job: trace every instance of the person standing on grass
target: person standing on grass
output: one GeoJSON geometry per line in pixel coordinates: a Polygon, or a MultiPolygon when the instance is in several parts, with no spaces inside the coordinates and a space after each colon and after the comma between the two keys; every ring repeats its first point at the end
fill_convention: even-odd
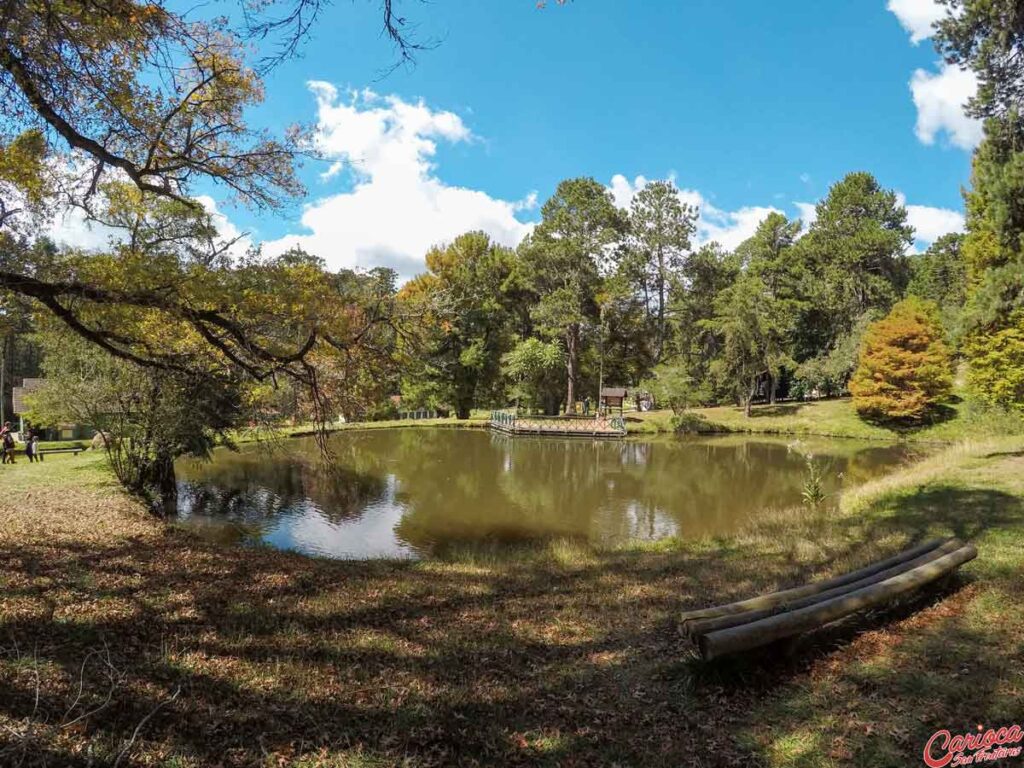
{"type": "Polygon", "coordinates": [[[2,440],[2,445],[0,445],[2,449],[2,463],[7,464],[11,464],[15,463],[15,459],[14,454],[15,444],[10,422],[6,422],[0,432],[0,440],[2,440]]]}
{"type": "Polygon", "coordinates": [[[26,430],[23,438],[25,443],[25,453],[30,463],[37,461],[37,455],[38,439],[34,428],[28,427],[26,430]]]}

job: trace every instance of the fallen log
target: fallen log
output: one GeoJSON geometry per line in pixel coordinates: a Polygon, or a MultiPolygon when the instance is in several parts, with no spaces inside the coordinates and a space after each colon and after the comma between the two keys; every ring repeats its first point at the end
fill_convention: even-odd
{"type": "Polygon", "coordinates": [[[950,539],[933,539],[886,559],[849,573],[823,581],[801,586],[758,597],[732,603],[683,613],[681,618],[680,629],[685,632],[688,623],[692,621],[771,608],[804,597],[856,582],[900,563],[906,562],[935,549],[946,543],[950,539]]]}
{"type": "Polygon", "coordinates": [[[706,660],[764,645],[806,631],[818,628],[858,611],[885,603],[901,595],[919,588],[948,574],[978,555],[974,545],[968,544],[935,560],[885,580],[813,605],[737,626],[709,633],[700,637],[698,643],[701,655],[706,660]]]}
{"type": "Polygon", "coordinates": [[[685,633],[694,639],[712,632],[752,622],[772,615],[813,605],[887,579],[911,569],[938,559],[963,547],[964,543],[954,538],[947,541],[940,546],[913,559],[905,561],[856,581],[844,584],[797,599],[777,604],[767,608],[690,621],[685,625],[685,633]]]}

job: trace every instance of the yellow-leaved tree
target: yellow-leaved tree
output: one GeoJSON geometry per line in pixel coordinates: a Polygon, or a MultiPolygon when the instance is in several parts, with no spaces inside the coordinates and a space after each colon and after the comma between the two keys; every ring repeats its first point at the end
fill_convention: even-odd
{"type": "Polygon", "coordinates": [[[938,317],[938,308],[934,303],[911,297],[895,304],[887,316],[869,326],[861,345],[858,367],[849,385],[856,409],[860,415],[896,421],[921,421],[952,393],[952,364],[949,350],[943,339],[943,332],[938,317]]]}

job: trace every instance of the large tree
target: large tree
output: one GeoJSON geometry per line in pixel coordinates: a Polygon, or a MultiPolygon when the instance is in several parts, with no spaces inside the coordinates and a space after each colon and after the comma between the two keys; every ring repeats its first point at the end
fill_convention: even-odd
{"type": "Polygon", "coordinates": [[[973,158],[971,189],[966,193],[967,229],[962,248],[967,274],[967,302],[962,322],[962,347],[969,366],[968,379],[979,398],[996,405],[1018,407],[1024,402],[1024,209],[1024,59],[1024,8],[1014,0],[945,0],[950,12],[938,26],[936,45],[951,64],[971,69],[980,82],[976,95],[966,104],[969,114],[984,119],[984,137],[973,158]]]}
{"type": "Polygon", "coordinates": [[[853,172],[832,186],[826,198],[816,205],[817,217],[797,246],[806,262],[807,292],[811,302],[801,323],[803,355],[828,348],[852,331],[861,316],[870,310],[887,311],[903,293],[909,275],[903,254],[913,241],[913,228],[907,224],[907,213],[894,191],[884,189],[870,173],[853,172]]]}
{"type": "MultiPolygon", "coordinates": [[[[321,0],[242,3],[238,14],[219,16],[157,0],[28,0],[0,4],[0,289],[37,301],[80,336],[124,361],[168,371],[187,369],[193,359],[165,341],[176,333],[199,339],[204,352],[260,381],[291,379],[321,397],[316,361],[332,354],[347,361],[364,353],[373,326],[392,321],[333,288],[328,291],[339,310],[321,314],[282,295],[271,297],[273,283],[265,282],[257,293],[266,303],[251,316],[252,302],[235,300],[240,273],[222,258],[229,243],[220,242],[208,211],[193,197],[200,186],[245,205],[274,210],[291,203],[302,190],[293,168],[305,145],[303,131],[293,126],[276,135],[252,128],[245,115],[263,99],[262,72],[282,57],[291,55],[322,7],[321,0]],[[65,263],[36,259],[28,241],[53,211],[74,207],[121,232],[106,258],[73,270],[65,263]],[[134,321],[141,314],[151,318],[147,329],[134,321]],[[171,250],[177,265],[167,272],[171,250]],[[119,323],[125,313],[134,322],[119,323]]],[[[405,57],[416,47],[405,36],[388,0],[382,3],[386,31],[405,57]]],[[[246,280],[266,269],[249,263],[246,280]]],[[[285,293],[287,284],[278,281],[276,291],[285,293]]]]}
{"type": "Polygon", "coordinates": [[[443,402],[454,405],[459,418],[466,419],[475,404],[496,402],[501,381],[500,359],[511,345],[508,304],[504,288],[513,270],[514,252],[495,243],[484,232],[472,232],[457,237],[452,243],[432,249],[426,256],[427,272],[413,279],[403,287],[399,297],[415,307],[414,311],[426,320],[420,326],[423,343],[410,363],[408,382],[414,388],[426,384],[443,402]]]}
{"type": "Polygon", "coordinates": [[[562,181],[554,194],[542,207],[542,221],[521,247],[523,278],[536,294],[538,300],[531,314],[541,330],[551,336],[560,338],[565,346],[566,376],[566,409],[573,409],[579,392],[580,360],[585,333],[599,320],[599,307],[596,300],[604,276],[613,271],[626,224],[624,216],[616,207],[608,190],[592,178],[576,178],[562,181]]]}
{"type": "Polygon", "coordinates": [[[761,382],[770,377],[777,377],[779,370],[789,362],[787,343],[795,317],[784,302],[773,297],[761,277],[748,272],[740,275],[735,282],[719,294],[714,303],[715,315],[705,323],[717,332],[722,340],[721,352],[714,362],[712,373],[722,380],[743,407],[747,416],[751,414],[752,403],[759,390],[761,382]]]}
{"type": "Polygon", "coordinates": [[[967,272],[962,250],[963,235],[954,232],[940,237],[923,253],[910,257],[911,277],[907,289],[908,294],[934,302],[939,308],[944,327],[949,331],[955,330],[966,299],[967,289],[967,272]]]}
{"type": "MultiPolygon", "coordinates": [[[[806,268],[799,249],[794,247],[802,227],[801,221],[791,221],[781,213],[771,212],[758,226],[754,234],[737,247],[736,255],[744,265],[748,274],[759,279],[764,287],[767,302],[762,309],[775,315],[770,321],[776,325],[781,324],[790,330],[795,329],[799,316],[808,307],[806,268]]],[[[782,370],[777,366],[768,369],[770,402],[775,402],[782,370]]],[[[790,333],[780,341],[787,360],[795,360],[796,346],[794,335],[790,333]]]]}
{"type": "Polygon", "coordinates": [[[952,64],[972,70],[978,79],[979,86],[977,92],[965,105],[969,115],[980,118],[1012,118],[1019,120],[1024,99],[1024,7],[1016,0],[940,0],[947,10],[947,14],[936,26],[935,43],[938,50],[952,64]]]}
{"type": "Polygon", "coordinates": [[[629,266],[643,296],[644,307],[653,321],[653,362],[659,363],[664,355],[668,328],[666,312],[670,287],[681,270],[690,247],[690,239],[696,230],[697,207],[681,202],[679,191],[672,181],[654,181],[641,188],[632,200],[629,216],[629,266]]]}
{"type": "Polygon", "coordinates": [[[739,274],[740,266],[737,257],[713,242],[701,247],[686,259],[681,274],[673,286],[670,303],[670,320],[674,330],[676,352],[685,371],[675,378],[688,377],[693,384],[693,400],[700,402],[713,402],[718,397],[710,371],[712,362],[719,357],[723,344],[722,336],[710,320],[714,317],[717,297],[732,284],[739,274]]]}

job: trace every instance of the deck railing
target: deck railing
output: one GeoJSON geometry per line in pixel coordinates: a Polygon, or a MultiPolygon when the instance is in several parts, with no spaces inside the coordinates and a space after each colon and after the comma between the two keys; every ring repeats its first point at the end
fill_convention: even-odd
{"type": "Polygon", "coordinates": [[[611,417],[570,415],[564,416],[521,415],[515,410],[496,410],[491,413],[490,424],[492,428],[513,434],[597,436],[622,436],[626,434],[624,420],[619,416],[611,417]]]}

